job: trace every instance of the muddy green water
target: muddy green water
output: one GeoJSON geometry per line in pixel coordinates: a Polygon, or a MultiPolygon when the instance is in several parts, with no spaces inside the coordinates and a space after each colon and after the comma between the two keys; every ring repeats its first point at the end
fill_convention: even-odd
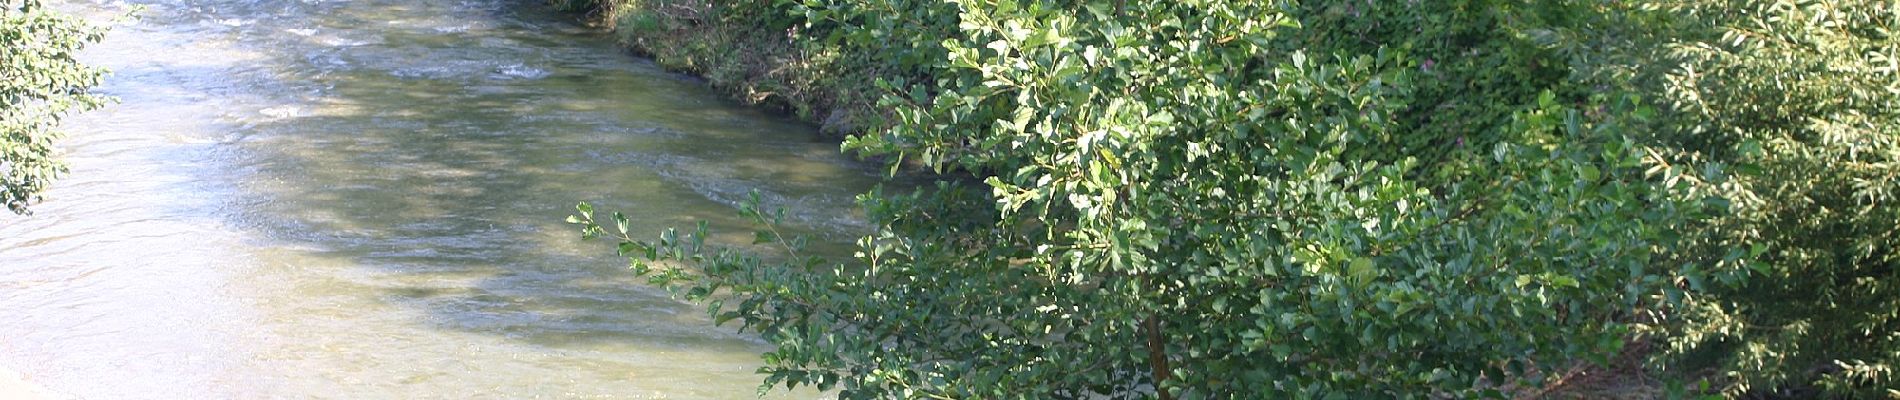
{"type": "MultiPolygon", "coordinates": [[[[762,343],[731,328],[712,328],[699,307],[676,302],[630,278],[605,244],[578,242],[576,230],[560,222],[581,199],[628,213],[645,232],[707,219],[736,239],[749,237],[734,217],[734,205],[752,189],[786,209],[798,231],[841,243],[864,232],[850,199],[873,184],[878,173],[853,164],[808,127],[744,109],[693,82],[623,55],[610,40],[528,0],[146,0],[143,21],[119,27],[84,59],[115,70],[104,90],[123,102],[68,121],[67,157],[74,169],[28,217],[0,216],[0,365],[61,396],[92,399],[375,398],[753,398],[762,343]]],[[[52,1],[60,7],[99,19],[123,9],[126,2],[52,1]]],[[[823,394],[799,391],[770,397],[813,398],[823,394]]]]}

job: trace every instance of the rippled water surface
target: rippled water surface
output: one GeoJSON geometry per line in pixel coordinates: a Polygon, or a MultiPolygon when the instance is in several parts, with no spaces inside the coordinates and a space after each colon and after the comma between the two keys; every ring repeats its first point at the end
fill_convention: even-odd
{"type": "MultiPolygon", "coordinates": [[[[115,71],[103,89],[123,102],[67,121],[70,173],[28,217],[0,215],[0,364],[61,395],[82,398],[753,398],[762,343],[727,328],[710,327],[700,309],[638,285],[600,243],[583,243],[562,220],[577,200],[626,211],[648,232],[703,220],[742,234],[732,205],[756,188],[806,233],[842,241],[864,230],[849,211],[852,195],[872,186],[875,174],[851,164],[807,127],[742,109],[694,83],[624,56],[610,41],[530,0],[151,0],[138,22],[118,27],[84,59],[115,71]]],[[[131,5],[123,2],[55,1],[58,6],[101,21],[131,5]]],[[[809,399],[820,394],[801,392],[774,396],[809,399]]]]}

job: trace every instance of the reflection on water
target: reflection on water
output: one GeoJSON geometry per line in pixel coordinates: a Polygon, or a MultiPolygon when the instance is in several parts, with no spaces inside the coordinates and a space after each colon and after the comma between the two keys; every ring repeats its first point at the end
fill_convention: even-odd
{"type": "MultiPolygon", "coordinates": [[[[649,230],[707,220],[729,231],[743,230],[731,207],[751,189],[794,212],[789,218],[804,233],[837,239],[854,237],[865,229],[849,212],[851,196],[873,185],[875,172],[859,170],[804,127],[735,107],[706,90],[623,56],[611,43],[527,0],[301,0],[147,0],[143,21],[119,28],[86,58],[116,71],[104,89],[124,102],[68,122],[71,173],[29,217],[0,216],[0,365],[62,394],[86,398],[753,398],[761,342],[708,324],[702,312],[635,283],[599,243],[581,243],[562,219],[576,200],[624,211],[649,230]]],[[[72,1],[59,7],[101,18],[127,6],[124,2],[72,1]]]]}

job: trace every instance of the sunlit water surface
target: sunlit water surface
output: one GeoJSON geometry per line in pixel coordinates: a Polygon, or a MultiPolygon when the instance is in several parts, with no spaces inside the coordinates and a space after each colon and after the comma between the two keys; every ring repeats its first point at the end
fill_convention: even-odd
{"type": "MultiPolygon", "coordinates": [[[[608,39],[529,0],[197,0],[145,0],[142,20],[117,28],[84,59],[115,71],[103,89],[122,103],[68,120],[65,146],[73,170],[28,217],[0,216],[0,365],[62,396],[93,399],[304,398],[754,398],[762,342],[729,328],[710,327],[701,309],[639,285],[601,243],[579,242],[575,230],[561,222],[578,200],[628,212],[641,232],[709,220],[722,232],[745,233],[733,206],[755,189],[772,205],[786,207],[797,230],[833,242],[845,242],[865,230],[851,212],[851,196],[872,186],[876,173],[856,167],[806,127],[737,107],[699,85],[621,54],[608,39]]],[[[132,5],[124,2],[55,1],[59,7],[102,21],[132,5]]],[[[820,393],[795,392],[772,397],[812,398],[820,393]]]]}

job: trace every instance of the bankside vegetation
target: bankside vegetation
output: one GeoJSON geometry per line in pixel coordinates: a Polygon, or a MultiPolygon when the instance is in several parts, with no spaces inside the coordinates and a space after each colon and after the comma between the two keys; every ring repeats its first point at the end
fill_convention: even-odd
{"type": "Polygon", "coordinates": [[[1523,1],[1501,0],[1322,2],[1217,0],[1024,1],[848,0],[756,1],[636,0],[601,4],[632,43],[672,66],[700,71],[739,94],[776,99],[816,120],[845,115],[861,129],[843,147],[892,167],[941,172],[944,181],[917,190],[868,192],[859,199],[875,229],[848,260],[817,258],[777,231],[778,214],[755,203],[742,207],[773,251],[710,248],[703,229],[646,240],[618,214],[598,215],[584,203],[574,218],[586,237],[611,236],[639,273],[777,345],[765,358],[766,386],[816,385],[849,398],[1409,398],[1534,396],[1581,372],[1629,360],[1679,395],[1900,398],[1893,368],[1900,359],[1900,216],[1900,37],[1900,2],[1868,0],[1523,1]],[[728,65],[733,61],[782,61],[784,65],[728,65]]]}
{"type": "Polygon", "coordinates": [[[62,135],[55,129],[63,115],[98,108],[107,101],[106,97],[91,93],[90,89],[101,82],[104,70],[80,64],[74,57],[85,45],[102,40],[105,29],[45,7],[40,0],[0,0],[0,199],[12,213],[27,213],[27,208],[52,181],[68,170],[56,156],[55,143],[62,135]]]}

